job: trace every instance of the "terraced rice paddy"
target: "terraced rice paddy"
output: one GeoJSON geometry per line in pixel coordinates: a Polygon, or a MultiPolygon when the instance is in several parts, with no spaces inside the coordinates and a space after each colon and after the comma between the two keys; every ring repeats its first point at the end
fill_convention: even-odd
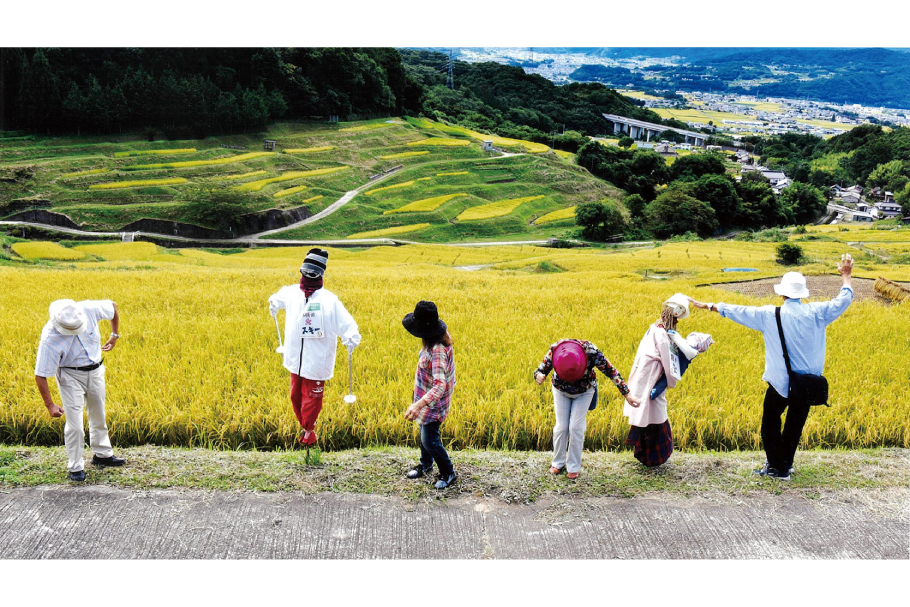
{"type": "Polygon", "coordinates": [[[488,219],[508,215],[523,203],[543,198],[543,195],[531,196],[502,200],[491,203],[470,208],[461,213],[457,218],[459,221],[466,221],[488,219]]]}
{"type": "Polygon", "coordinates": [[[386,211],[383,213],[386,215],[398,213],[419,212],[426,212],[435,210],[451,200],[468,195],[464,193],[455,193],[426,199],[418,200],[399,208],[386,211]]]}

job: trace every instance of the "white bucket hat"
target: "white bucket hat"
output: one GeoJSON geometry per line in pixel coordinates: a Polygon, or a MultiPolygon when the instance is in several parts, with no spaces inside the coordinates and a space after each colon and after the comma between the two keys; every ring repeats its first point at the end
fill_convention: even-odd
{"type": "Polygon", "coordinates": [[[689,315],[689,300],[683,293],[677,293],[663,303],[663,305],[673,307],[674,311],[674,316],[679,320],[687,318],[689,315]]]}
{"type": "Polygon", "coordinates": [[[50,319],[55,328],[61,333],[69,335],[79,335],[85,332],[87,321],[87,317],[85,312],[82,307],[73,300],[69,299],[63,299],[52,302],[49,307],[49,311],[50,319]]]}
{"type": "Polygon", "coordinates": [[[788,272],[783,275],[780,284],[774,285],[774,291],[779,295],[790,298],[799,299],[809,297],[809,292],[806,285],[806,279],[800,272],[788,272]]]}

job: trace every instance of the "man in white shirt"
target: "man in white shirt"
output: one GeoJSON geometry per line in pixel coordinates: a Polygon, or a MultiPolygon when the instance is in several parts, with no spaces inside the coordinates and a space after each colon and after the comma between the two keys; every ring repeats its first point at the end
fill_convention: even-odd
{"type": "MultiPolygon", "coordinates": [[[[776,317],[776,307],[772,305],[758,307],[716,303],[703,303],[691,300],[695,307],[717,312],[722,316],[749,328],[763,332],[765,347],[765,369],[762,379],[769,384],[764,399],[761,436],[768,460],[763,467],[753,472],[758,475],[789,481],[795,455],[810,408],[809,404],[789,396],[789,378],[776,317]],[[781,431],[781,417],[786,409],[787,415],[781,431]]],[[[787,272],[773,290],[784,299],[779,313],[792,371],[820,376],[823,371],[826,346],[826,327],[837,319],[853,301],[852,275],[853,261],[849,254],[844,254],[836,267],[844,282],[837,296],[826,302],[801,303],[801,299],[809,297],[805,277],[798,272],[787,272]]]]}
{"type": "Polygon", "coordinates": [[[78,302],[68,299],[53,301],[49,309],[50,319],[43,328],[37,353],[35,372],[36,383],[49,414],[53,417],[65,416],[64,439],[68,462],[67,467],[70,481],[80,482],[85,480],[83,452],[84,446],[83,407],[88,409],[90,440],[93,453],[92,463],[96,466],[122,466],[126,461],[113,455],[105,418],[105,368],[102,363],[102,352],[111,352],[119,338],[119,314],[115,303],[110,300],[87,300],[78,302]],[[111,321],[112,332],[110,338],[101,347],[98,320],[111,321]],[[53,402],[47,378],[56,376],[62,407],[53,402]]]}
{"type": "Polygon", "coordinates": [[[356,322],[336,296],[322,287],[329,252],[316,248],[309,251],[300,269],[301,277],[300,284],[283,287],[269,298],[269,311],[275,317],[282,308],[286,311],[284,338],[284,367],[291,373],[290,396],[294,412],[303,430],[297,441],[308,447],[316,442],[315,424],[322,407],[325,381],[333,377],[338,337],[351,355],[361,340],[356,322]]]}

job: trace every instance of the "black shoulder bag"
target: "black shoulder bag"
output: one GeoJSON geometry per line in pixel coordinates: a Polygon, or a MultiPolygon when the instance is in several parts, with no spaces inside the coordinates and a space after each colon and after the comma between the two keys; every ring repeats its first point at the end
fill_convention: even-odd
{"type": "Polygon", "coordinates": [[[828,397],[828,381],[824,376],[792,371],[781,321],[781,307],[776,307],[776,320],[789,380],[788,398],[798,400],[812,406],[820,405],[831,406],[827,403],[828,397]]]}

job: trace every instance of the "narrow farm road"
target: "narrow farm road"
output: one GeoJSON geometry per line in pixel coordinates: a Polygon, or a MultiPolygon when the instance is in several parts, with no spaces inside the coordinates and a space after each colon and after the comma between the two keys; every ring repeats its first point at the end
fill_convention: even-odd
{"type": "Polygon", "coordinates": [[[796,495],[723,496],[712,499],[664,494],[633,498],[578,498],[551,496],[532,504],[510,504],[490,498],[462,498],[411,502],[395,497],[325,492],[316,494],[173,490],[130,490],[101,485],[16,488],[0,493],[0,553],[8,559],[560,559],[568,556],[583,559],[910,559],[907,489],[893,489],[871,497],[855,489],[823,492],[812,499],[796,495]]]}

